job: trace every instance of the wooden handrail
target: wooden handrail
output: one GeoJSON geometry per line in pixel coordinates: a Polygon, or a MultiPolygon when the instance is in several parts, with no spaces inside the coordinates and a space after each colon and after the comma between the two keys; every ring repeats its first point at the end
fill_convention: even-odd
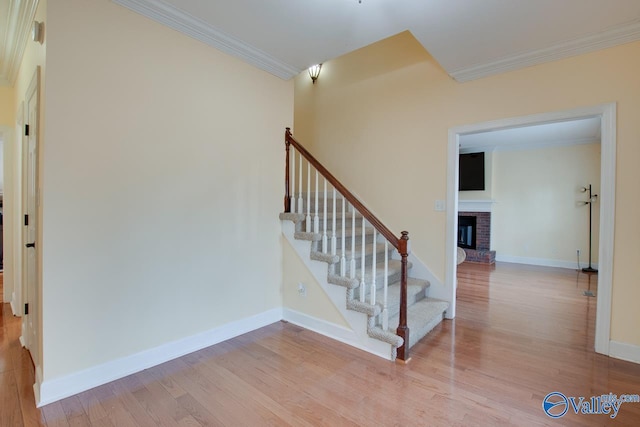
{"type": "MultiPolygon", "coordinates": [[[[395,248],[399,250],[399,238],[391,231],[370,211],[336,178],[291,135],[290,128],[286,128],[285,138],[287,154],[289,149],[289,144],[293,145],[299,153],[303,155],[306,159],[320,174],[326,178],[337,191],[341,194],[365,217],[368,222],[392,244],[395,248]]],[[[287,163],[287,169],[285,179],[285,197],[289,197],[289,191],[288,162],[287,163]]]]}
{"type": "Polygon", "coordinates": [[[402,231],[400,239],[390,230],[368,209],[336,178],[310,153],[292,136],[291,131],[287,126],[285,133],[286,158],[285,173],[285,187],[284,206],[285,212],[290,212],[291,207],[290,202],[289,151],[291,145],[325,178],[329,181],[334,188],[348,200],[355,209],[388,241],[397,249],[401,257],[401,277],[399,325],[395,333],[404,339],[404,344],[397,349],[397,358],[406,362],[409,358],[409,329],[407,325],[407,297],[408,249],[408,231],[402,231]]]}

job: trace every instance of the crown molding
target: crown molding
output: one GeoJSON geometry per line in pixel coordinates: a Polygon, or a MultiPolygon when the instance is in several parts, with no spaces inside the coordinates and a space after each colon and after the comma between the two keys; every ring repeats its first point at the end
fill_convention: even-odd
{"type": "Polygon", "coordinates": [[[31,29],[38,5],[39,0],[24,0],[22,1],[11,1],[9,10],[5,38],[7,44],[1,48],[5,50],[2,55],[3,59],[0,71],[0,84],[10,86],[14,84],[17,77],[31,29]]]}
{"type": "Polygon", "coordinates": [[[505,57],[497,60],[469,67],[454,70],[449,73],[457,82],[464,82],[474,80],[492,75],[515,70],[526,67],[562,59],[569,57],[640,40],[640,21],[636,20],[601,32],[570,40],[545,48],[505,57]]]}
{"type": "Polygon", "coordinates": [[[298,74],[301,70],[277,59],[270,55],[226,33],[162,0],[110,0],[120,5],[204,43],[233,56],[285,80],[289,79],[298,74]]]}

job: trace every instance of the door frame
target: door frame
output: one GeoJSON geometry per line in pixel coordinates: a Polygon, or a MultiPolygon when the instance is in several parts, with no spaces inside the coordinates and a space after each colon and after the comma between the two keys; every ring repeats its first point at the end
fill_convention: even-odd
{"type": "Polygon", "coordinates": [[[611,300],[612,290],[615,214],[616,141],[616,102],[586,107],[503,119],[454,127],[449,129],[448,138],[446,249],[445,283],[451,294],[451,315],[455,317],[455,303],[457,282],[456,275],[456,266],[458,206],[458,173],[459,139],[461,135],[572,120],[599,117],[601,121],[601,175],[599,199],[600,203],[600,234],[598,254],[598,282],[597,309],[595,329],[595,352],[610,355],[611,300]]]}
{"type": "Polygon", "coordinates": [[[34,170],[30,170],[28,159],[29,145],[29,137],[25,136],[24,129],[20,130],[23,138],[21,161],[22,165],[21,199],[22,215],[18,218],[21,227],[19,251],[22,255],[22,300],[21,311],[23,315],[22,320],[22,334],[20,338],[22,345],[28,348],[37,371],[40,366],[40,338],[41,304],[38,280],[39,276],[39,252],[40,248],[39,235],[39,217],[38,213],[39,207],[39,149],[40,117],[40,66],[37,66],[25,95],[24,106],[24,123],[33,126],[29,119],[30,100],[35,99],[36,104],[35,133],[30,133],[35,139],[35,153],[34,170]],[[29,219],[35,227],[35,236],[36,246],[32,249],[26,248],[27,238],[27,231],[23,219],[26,213],[28,204],[27,198],[29,193],[28,188],[30,172],[32,173],[35,186],[35,213],[29,219]],[[29,289],[28,270],[28,250],[34,250],[35,264],[34,269],[35,281],[34,285],[35,289],[29,289]],[[29,303],[29,315],[24,314],[24,303],[29,303]],[[32,321],[34,325],[34,331],[29,330],[27,321],[32,321]],[[32,296],[29,300],[30,291],[32,296]],[[29,335],[32,331],[33,336],[29,335]]]}

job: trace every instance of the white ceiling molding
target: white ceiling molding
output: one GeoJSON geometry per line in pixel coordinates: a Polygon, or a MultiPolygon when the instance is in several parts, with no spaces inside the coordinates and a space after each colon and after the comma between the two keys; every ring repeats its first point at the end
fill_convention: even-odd
{"type": "Polygon", "coordinates": [[[176,7],[161,0],[111,0],[114,2],[131,10],[224,52],[241,59],[280,78],[287,80],[303,71],[288,64],[230,35],[219,30],[200,19],[176,7]]]}
{"type": "Polygon", "coordinates": [[[14,1],[12,0],[9,5],[9,10],[6,19],[5,31],[4,38],[5,42],[1,48],[2,50],[1,54],[0,85],[7,86],[11,86],[15,83],[32,26],[39,1],[40,0],[30,0],[14,1]]]}
{"type": "Polygon", "coordinates": [[[459,82],[464,82],[543,63],[563,59],[569,57],[640,40],[640,21],[635,21],[598,33],[570,40],[545,48],[505,57],[497,60],[474,66],[451,71],[449,75],[459,82]]]}

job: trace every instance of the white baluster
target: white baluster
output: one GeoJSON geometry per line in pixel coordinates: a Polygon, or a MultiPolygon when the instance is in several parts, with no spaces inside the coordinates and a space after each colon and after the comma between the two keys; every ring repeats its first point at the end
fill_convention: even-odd
{"type": "Polygon", "coordinates": [[[291,169],[291,177],[292,177],[291,181],[292,189],[290,197],[290,212],[295,213],[296,211],[296,200],[295,193],[296,175],[295,171],[296,159],[296,150],[291,147],[292,160],[291,169]]]}
{"type": "Polygon", "coordinates": [[[352,205],[352,224],[351,247],[350,271],[350,278],[355,280],[356,275],[356,271],[355,248],[355,241],[356,209],[352,205]]]}
{"type": "Polygon", "coordinates": [[[336,254],[337,239],[336,232],[336,203],[337,199],[336,194],[336,190],[337,189],[333,188],[333,198],[332,227],[331,248],[331,252],[332,256],[335,256],[336,254]]]}
{"type": "Polygon", "coordinates": [[[345,225],[347,217],[346,216],[346,200],[343,194],[342,199],[342,223],[341,246],[341,251],[342,253],[340,261],[340,275],[344,277],[346,274],[346,247],[345,249],[346,243],[346,225],[345,225]]]}
{"type": "Polygon", "coordinates": [[[311,210],[310,201],[311,169],[311,165],[308,161],[307,164],[307,205],[306,228],[306,232],[311,232],[311,210]]]}
{"type": "Polygon", "coordinates": [[[318,172],[316,169],[315,174],[315,206],[314,227],[314,233],[319,233],[319,225],[318,206],[318,182],[319,180],[318,176],[318,172]]]}
{"type": "Polygon", "coordinates": [[[300,156],[299,167],[299,180],[298,191],[299,189],[298,196],[298,204],[297,208],[298,208],[297,212],[300,214],[304,214],[303,199],[302,194],[303,188],[302,184],[303,164],[303,157],[301,153],[298,155],[300,156]]]}
{"type": "Polygon", "coordinates": [[[328,204],[327,197],[327,181],[324,177],[324,192],[323,223],[322,249],[322,252],[326,254],[328,250],[327,231],[327,202],[328,204]]]}
{"type": "Polygon", "coordinates": [[[376,305],[376,266],[377,250],[376,235],[376,231],[374,227],[373,232],[373,244],[372,267],[371,293],[370,302],[372,305],[376,305]]]}
{"type": "Polygon", "coordinates": [[[383,309],[381,314],[382,318],[382,329],[386,331],[388,328],[388,310],[387,306],[388,292],[388,242],[385,238],[385,245],[384,249],[385,253],[384,269],[383,302],[383,309]]]}
{"type": "Polygon", "coordinates": [[[364,231],[365,227],[365,219],[363,215],[362,222],[362,237],[361,242],[362,240],[361,255],[361,270],[360,293],[360,301],[363,302],[365,301],[366,286],[365,281],[365,258],[366,252],[365,235],[364,231]]]}

